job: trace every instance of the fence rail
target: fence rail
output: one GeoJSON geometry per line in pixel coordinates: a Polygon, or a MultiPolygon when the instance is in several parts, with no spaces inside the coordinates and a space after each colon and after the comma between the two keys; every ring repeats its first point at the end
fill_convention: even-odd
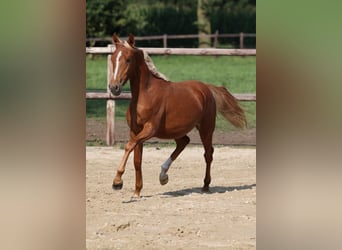
{"type": "MultiPolygon", "coordinates": [[[[163,34],[165,35],[145,36],[135,36],[135,40],[137,41],[154,40],[163,40],[163,47],[166,48],[168,47],[167,42],[170,39],[190,39],[199,38],[199,34],[189,34],[177,35],[173,35],[163,34]]],[[[218,45],[218,38],[234,38],[239,37],[240,41],[240,49],[244,49],[244,38],[249,37],[256,37],[256,33],[242,33],[244,32],[229,34],[219,34],[217,30],[214,34],[204,35],[201,34],[201,37],[207,37],[212,38],[214,39],[213,43],[213,47],[216,48],[218,45]]],[[[111,42],[113,38],[109,37],[104,37],[102,38],[87,38],[86,41],[89,42],[95,42],[104,41],[111,42]]],[[[128,38],[126,37],[121,38],[125,40],[128,38]]]]}
{"type": "MultiPolygon", "coordinates": [[[[185,55],[202,55],[200,56],[208,55],[241,56],[256,56],[256,49],[216,49],[212,48],[208,49],[187,49],[165,48],[141,48],[150,54],[185,55]]],[[[112,95],[109,89],[107,89],[107,92],[86,92],[86,99],[103,99],[107,100],[107,122],[106,145],[113,145],[115,141],[115,135],[114,131],[115,127],[115,110],[116,100],[127,100],[131,99],[131,92],[124,92],[117,96],[112,95]]],[[[108,47],[90,47],[86,48],[86,54],[107,54],[107,87],[110,80],[111,73],[113,70],[111,64],[111,55],[115,50],[115,45],[108,45],[108,47]]],[[[256,94],[245,93],[243,94],[233,94],[237,100],[242,101],[256,101],[256,94]]]]}
{"type": "MultiPolygon", "coordinates": [[[[130,100],[131,98],[132,97],[130,92],[123,92],[118,96],[114,96],[110,93],[106,92],[87,92],[86,94],[86,98],[89,99],[97,99],[116,100],[130,100]]],[[[245,93],[241,94],[233,94],[233,95],[237,100],[242,101],[256,101],[256,95],[251,93],[245,93]]]]}
{"type": "MultiPolygon", "coordinates": [[[[222,55],[229,56],[256,56],[256,49],[226,49],[204,48],[195,48],[191,49],[187,48],[139,48],[145,50],[148,54],[155,55],[193,55],[224,56],[222,55]]],[[[111,45],[107,47],[86,47],[86,54],[112,54],[115,50],[115,45],[111,45]]]]}

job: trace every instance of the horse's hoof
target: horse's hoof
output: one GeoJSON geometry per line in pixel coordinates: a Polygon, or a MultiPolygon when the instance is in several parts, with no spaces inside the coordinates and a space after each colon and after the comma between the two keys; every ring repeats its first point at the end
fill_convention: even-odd
{"type": "Polygon", "coordinates": [[[209,193],[210,193],[209,187],[203,187],[202,190],[202,192],[209,193]]]}
{"type": "Polygon", "coordinates": [[[160,184],[163,185],[167,184],[168,182],[168,175],[166,174],[162,175],[160,175],[160,184]]]}
{"type": "Polygon", "coordinates": [[[140,195],[141,194],[134,193],[132,197],[131,198],[132,200],[141,198],[140,195]]]}
{"type": "Polygon", "coordinates": [[[112,188],[115,190],[121,190],[123,186],[123,182],[122,182],[118,184],[113,183],[112,188]]]}

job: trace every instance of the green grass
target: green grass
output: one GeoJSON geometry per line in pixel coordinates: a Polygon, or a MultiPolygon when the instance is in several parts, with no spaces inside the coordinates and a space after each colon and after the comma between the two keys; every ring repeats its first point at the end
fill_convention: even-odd
{"type": "MultiPolygon", "coordinates": [[[[208,56],[151,56],[154,63],[160,72],[167,76],[171,81],[180,81],[194,79],[213,84],[224,86],[232,93],[256,93],[256,57],[208,56]]],[[[86,81],[87,91],[93,91],[106,90],[107,72],[107,56],[99,56],[93,59],[87,58],[86,65],[86,81]]],[[[105,119],[106,115],[106,100],[87,100],[87,117],[96,117],[99,119],[105,119]]],[[[248,124],[250,128],[256,127],[256,102],[242,102],[241,104],[247,114],[248,124]]],[[[125,119],[126,111],[129,101],[117,101],[116,110],[116,119],[125,119]]],[[[217,128],[221,130],[231,130],[235,128],[220,117],[217,121],[217,128]]],[[[129,84],[126,85],[124,90],[129,90],[129,84]]]]}

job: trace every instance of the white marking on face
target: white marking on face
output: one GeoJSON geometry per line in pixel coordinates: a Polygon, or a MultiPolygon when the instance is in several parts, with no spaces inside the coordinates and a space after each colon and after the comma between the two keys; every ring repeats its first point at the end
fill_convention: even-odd
{"type": "Polygon", "coordinates": [[[116,58],[116,62],[114,74],[114,80],[116,80],[117,75],[119,67],[119,60],[122,54],[122,50],[121,52],[120,50],[116,58]]]}
{"type": "Polygon", "coordinates": [[[165,173],[169,168],[172,163],[172,160],[170,156],[163,164],[161,167],[163,171],[164,169],[165,173]]]}

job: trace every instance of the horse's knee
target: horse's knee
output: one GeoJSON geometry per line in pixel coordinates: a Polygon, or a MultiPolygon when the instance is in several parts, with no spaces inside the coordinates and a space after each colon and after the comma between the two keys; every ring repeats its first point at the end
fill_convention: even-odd
{"type": "Polygon", "coordinates": [[[130,152],[135,148],[136,144],[136,142],[130,141],[128,141],[125,146],[125,150],[126,152],[130,152]]]}

